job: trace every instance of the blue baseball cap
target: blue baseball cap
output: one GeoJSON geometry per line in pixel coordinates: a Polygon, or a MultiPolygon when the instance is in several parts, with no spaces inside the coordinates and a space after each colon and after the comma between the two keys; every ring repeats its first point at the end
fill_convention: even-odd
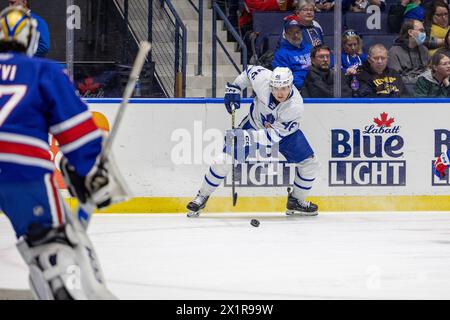
{"type": "Polygon", "coordinates": [[[292,27],[299,27],[297,28],[302,29],[302,25],[300,25],[300,24],[297,20],[293,19],[294,20],[289,20],[285,21],[284,26],[284,30],[286,30],[292,27]]]}

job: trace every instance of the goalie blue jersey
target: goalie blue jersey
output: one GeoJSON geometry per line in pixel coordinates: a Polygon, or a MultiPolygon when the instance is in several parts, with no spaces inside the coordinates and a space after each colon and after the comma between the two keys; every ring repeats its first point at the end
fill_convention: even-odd
{"type": "Polygon", "coordinates": [[[93,166],[101,150],[102,136],[100,131],[95,124],[87,107],[76,94],[72,84],[59,65],[50,60],[29,57],[23,54],[9,53],[0,53],[0,182],[12,182],[36,180],[48,173],[53,172],[55,168],[49,146],[50,134],[54,136],[58,142],[60,150],[74,167],[79,175],[85,176],[93,166]]]}

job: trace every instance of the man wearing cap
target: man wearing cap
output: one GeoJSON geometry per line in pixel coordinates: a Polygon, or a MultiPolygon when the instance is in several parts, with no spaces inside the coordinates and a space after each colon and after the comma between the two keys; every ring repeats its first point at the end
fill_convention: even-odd
{"type": "Polygon", "coordinates": [[[302,31],[301,25],[299,24],[297,20],[289,20],[285,22],[284,27],[285,38],[281,40],[280,46],[275,53],[272,63],[272,68],[281,67],[287,67],[292,70],[294,77],[294,84],[297,89],[300,90],[302,86],[311,65],[311,61],[310,54],[312,47],[311,45],[303,42],[302,31]]]}

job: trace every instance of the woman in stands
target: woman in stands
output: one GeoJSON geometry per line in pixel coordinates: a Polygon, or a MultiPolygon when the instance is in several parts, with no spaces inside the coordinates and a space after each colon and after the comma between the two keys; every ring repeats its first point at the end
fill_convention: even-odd
{"type": "Polygon", "coordinates": [[[324,44],[323,32],[322,28],[318,22],[314,20],[315,16],[315,11],[316,9],[314,0],[299,0],[297,5],[297,9],[294,15],[287,16],[284,20],[287,21],[293,20],[297,20],[302,27],[302,35],[304,43],[312,45],[313,47],[318,46],[324,44]]]}
{"type": "Polygon", "coordinates": [[[441,48],[436,51],[431,60],[430,67],[427,71],[420,75],[415,87],[414,92],[415,97],[450,97],[450,83],[449,79],[450,75],[450,59],[445,48],[441,48]]]}
{"type": "Polygon", "coordinates": [[[428,47],[430,56],[432,56],[439,47],[444,47],[445,43],[445,37],[450,28],[449,23],[449,10],[448,5],[446,2],[438,0],[433,3],[432,5],[427,8],[425,21],[424,25],[427,35],[427,40],[424,44],[428,47]]]}
{"type": "Polygon", "coordinates": [[[363,45],[362,40],[358,34],[353,30],[349,29],[343,33],[342,38],[342,68],[343,72],[347,75],[355,75],[359,66],[362,66],[367,59],[367,54],[363,53],[362,50],[363,45]]]}

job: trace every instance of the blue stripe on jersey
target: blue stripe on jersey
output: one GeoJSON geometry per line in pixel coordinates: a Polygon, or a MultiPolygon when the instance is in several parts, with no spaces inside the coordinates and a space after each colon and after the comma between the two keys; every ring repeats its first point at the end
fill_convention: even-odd
{"type": "Polygon", "coordinates": [[[266,131],[266,135],[269,141],[269,142],[273,143],[272,138],[271,138],[268,130],[264,130],[266,131]]]}

